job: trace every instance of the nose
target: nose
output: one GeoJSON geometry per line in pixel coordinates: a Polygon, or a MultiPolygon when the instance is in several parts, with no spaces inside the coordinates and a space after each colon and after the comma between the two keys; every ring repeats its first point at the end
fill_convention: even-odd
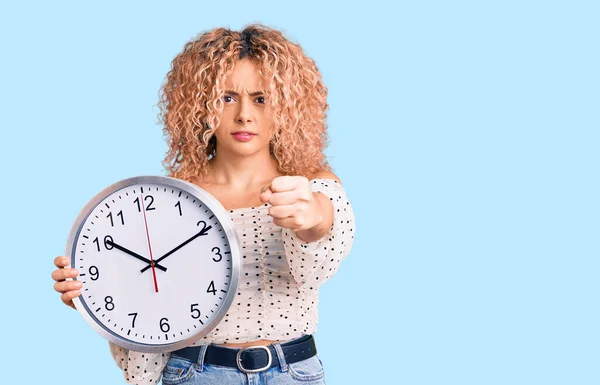
{"type": "Polygon", "coordinates": [[[249,103],[242,99],[243,100],[238,103],[238,110],[235,118],[236,122],[243,124],[252,122],[252,115],[250,103],[249,103]]]}

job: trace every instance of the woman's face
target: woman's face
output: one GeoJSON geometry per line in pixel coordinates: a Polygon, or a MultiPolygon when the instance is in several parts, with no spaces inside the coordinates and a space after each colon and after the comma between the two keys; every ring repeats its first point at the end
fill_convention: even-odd
{"type": "Polygon", "coordinates": [[[273,127],[271,109],[267,107],[266,94],[262,92],[266,84],[253,63],[246,58],[236,63],[232,72],[226,79],[224,86],[225,91],[224,100],[224,107],[219,126],[215,132],[217,139],[217,154],[224,153],[247,156],[263,151],[268,151],[273,127]]]}

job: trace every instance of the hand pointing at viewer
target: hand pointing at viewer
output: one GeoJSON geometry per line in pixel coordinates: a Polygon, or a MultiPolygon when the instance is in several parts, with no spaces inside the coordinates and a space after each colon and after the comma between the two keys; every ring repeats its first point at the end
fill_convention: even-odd
{"type": "Polygon", "coordinates": [[[295,230],[298,237],[307,242],[315,241],[323,237],[332,224],[333,216],[333,206],[328,197],[320,193],[313,193],[308,178],[301,176],[280,176],[273,179],[268,186],[263,187],[260,199],[263,203],[270,203],[269,213],[275,224],[284,228],[295,230]]]}

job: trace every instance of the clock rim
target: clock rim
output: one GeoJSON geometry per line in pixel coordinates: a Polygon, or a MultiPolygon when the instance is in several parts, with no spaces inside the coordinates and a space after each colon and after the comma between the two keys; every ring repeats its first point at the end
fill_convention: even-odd
{"type": "MultiPolygon", "coordinates": [[[[96,332],[109,341],[120,347],[145,353],[164,353],[174,351],[189,346],[207,335],[215,328],[229,310],[237,292],[239,282],[241,278],[241,255],[239,238],[228,212],[218,200],[204,189],[192,183],[174,177],[162,176],[144,175],[123,179],[108,186],[94,196],[82,209],[72,225],[65,249],[65,256],[69,257],[72,267],[76,266],[74,253],[76,249],[76,244],[84,224],[91,213],[105,198],[119,190],[137,184],[157,184],[171,186],[192,194],[210,209],[217,218],[224,230],[230,245],[231,255],[231,278],[228,290],[222,304],[214,315],[211,321],[198,332],[183,340],[166,344],[146,344],[129,340],[108,329],[95,318],[86,308],[80,298],[81,294],[72,300],[76,308],[86,321],[96,332]]],[[[66,278],[66,281],[75,281],[77,278],[66,278]]]]}

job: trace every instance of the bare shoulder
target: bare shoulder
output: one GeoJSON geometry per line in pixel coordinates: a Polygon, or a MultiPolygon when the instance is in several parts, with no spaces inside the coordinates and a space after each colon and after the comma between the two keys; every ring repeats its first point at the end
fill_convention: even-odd
{"type": "Polygon", "coordinates": [[[316,173],[312,175],[310,179],[331,179],[336,181],[341,185],[342,183],[340,179],[332,172],[323,170],[316,173]]]}

